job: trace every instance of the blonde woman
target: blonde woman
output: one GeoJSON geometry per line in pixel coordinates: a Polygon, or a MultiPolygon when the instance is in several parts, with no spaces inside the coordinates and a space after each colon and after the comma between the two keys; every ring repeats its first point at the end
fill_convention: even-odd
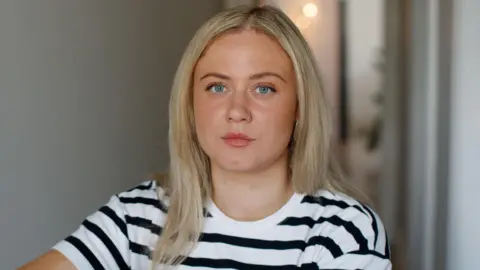
{"type": "Polygon", "coordinates": [[[132,189],[112,197],[108,203],[86,219],[74,233],[56,245],[52,250],[20,269],[50,269],[63,270],[88,269],[220,269],[391,269],[388,243],[382,223],[372,210],[350,196],[354,196],[331,159],[330,136],[332,130],[326,102],[312,53],[302,35],[285,14],[271,6],[234,8],[217,14],[200,28],[185,51],[174,80],[170,103],[170,172],[164,181],[147,181],[132,189]]]}

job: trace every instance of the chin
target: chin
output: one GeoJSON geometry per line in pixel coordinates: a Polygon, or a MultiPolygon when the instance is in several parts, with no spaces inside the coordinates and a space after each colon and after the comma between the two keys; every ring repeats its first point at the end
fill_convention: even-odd
{"type": "Polygon", "coordinates": [[[252,165],[254,164],[235,163],[230,163],[220,162],[222,163],[217,163],[217,166],[223,170],[233,172],[242,173],[246,173],[253,172],[259,169],[257,168],[259,167],[252,165]]]}
{"type": "Polygon", "coordinates": [[[217,157],[211,157],[210,161],[212,166],[214,166],[223,171],[229,172],[240,173],[251,173],[260,171],[264,169],[269,166],[264,166],[265,164],[258,159],[258,157],[246,155],[244,156],[237,155],[236,157],[232,156],[226,156],[222,155],[217,157]]]}
{"type": "MultiPolygon", "coordinates": [[[[217,155],[210,155],[210,161],[211,165],[222,171],[230,172],[235,173],[246,173],[244,174],[262,172],[272,166],[276,163],[279,162],[283,155],[282,156],[281,152],[279,156],[275,155],[259,155],[265,149],[254,151],[257,153],[234,153],[223,151],[217,155]]],[[[286,152],[285,151],[285,159],[289,153],[286,152]]]]}

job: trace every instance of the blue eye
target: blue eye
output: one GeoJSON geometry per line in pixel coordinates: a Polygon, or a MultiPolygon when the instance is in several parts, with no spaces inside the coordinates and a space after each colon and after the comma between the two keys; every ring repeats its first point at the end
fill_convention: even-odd
{"type": "Polygon", "coordinates": [[[209,85],[207,88],[207,90],[215,93],[221,93],[225,91],[225,86],[220,84],[212,84],[214,85],[209,85]]]}
{"type": "Polygon", "coordinates": [[[263,86],[259,86],[254,90],[258,93],[262,95],[265,95],[271,92],[275,92],[275,89],[271,88],[273,87],[263,86]]]}

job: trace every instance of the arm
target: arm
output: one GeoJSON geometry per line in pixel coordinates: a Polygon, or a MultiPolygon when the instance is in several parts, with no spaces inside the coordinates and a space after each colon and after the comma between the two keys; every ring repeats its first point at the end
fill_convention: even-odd
{"type": "Polygon", "coordinates": [[[52,250],[39,257],[23,266],[22,266],[17,270],[53,270],[51,269],[58,270],[77,270],[73,264],[66,257],[56,250],[52,250]]]}

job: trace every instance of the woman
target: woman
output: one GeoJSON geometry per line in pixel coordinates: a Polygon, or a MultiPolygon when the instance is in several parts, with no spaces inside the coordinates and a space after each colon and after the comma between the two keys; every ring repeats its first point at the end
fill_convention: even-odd
{"type": "Polygon", "coordinates": [[[271,6],[235,8],[218,14],[201,27],[184,53],[174,81],[170,104],[170,172],[164,184],[154,181],[148,181],[128,191],[116,195],[97,212],[87,218],[77,230],[49,252],[20,269],[166,269],[169,264],[182,269],[200,268],[259,269],[391,269],[388,244],[382,223],[370,209],[347,195],[351,193],[331,159],[330,141],[331,127],[327,106],[313,56],[301,34],[285,14],[271,6]]]}

